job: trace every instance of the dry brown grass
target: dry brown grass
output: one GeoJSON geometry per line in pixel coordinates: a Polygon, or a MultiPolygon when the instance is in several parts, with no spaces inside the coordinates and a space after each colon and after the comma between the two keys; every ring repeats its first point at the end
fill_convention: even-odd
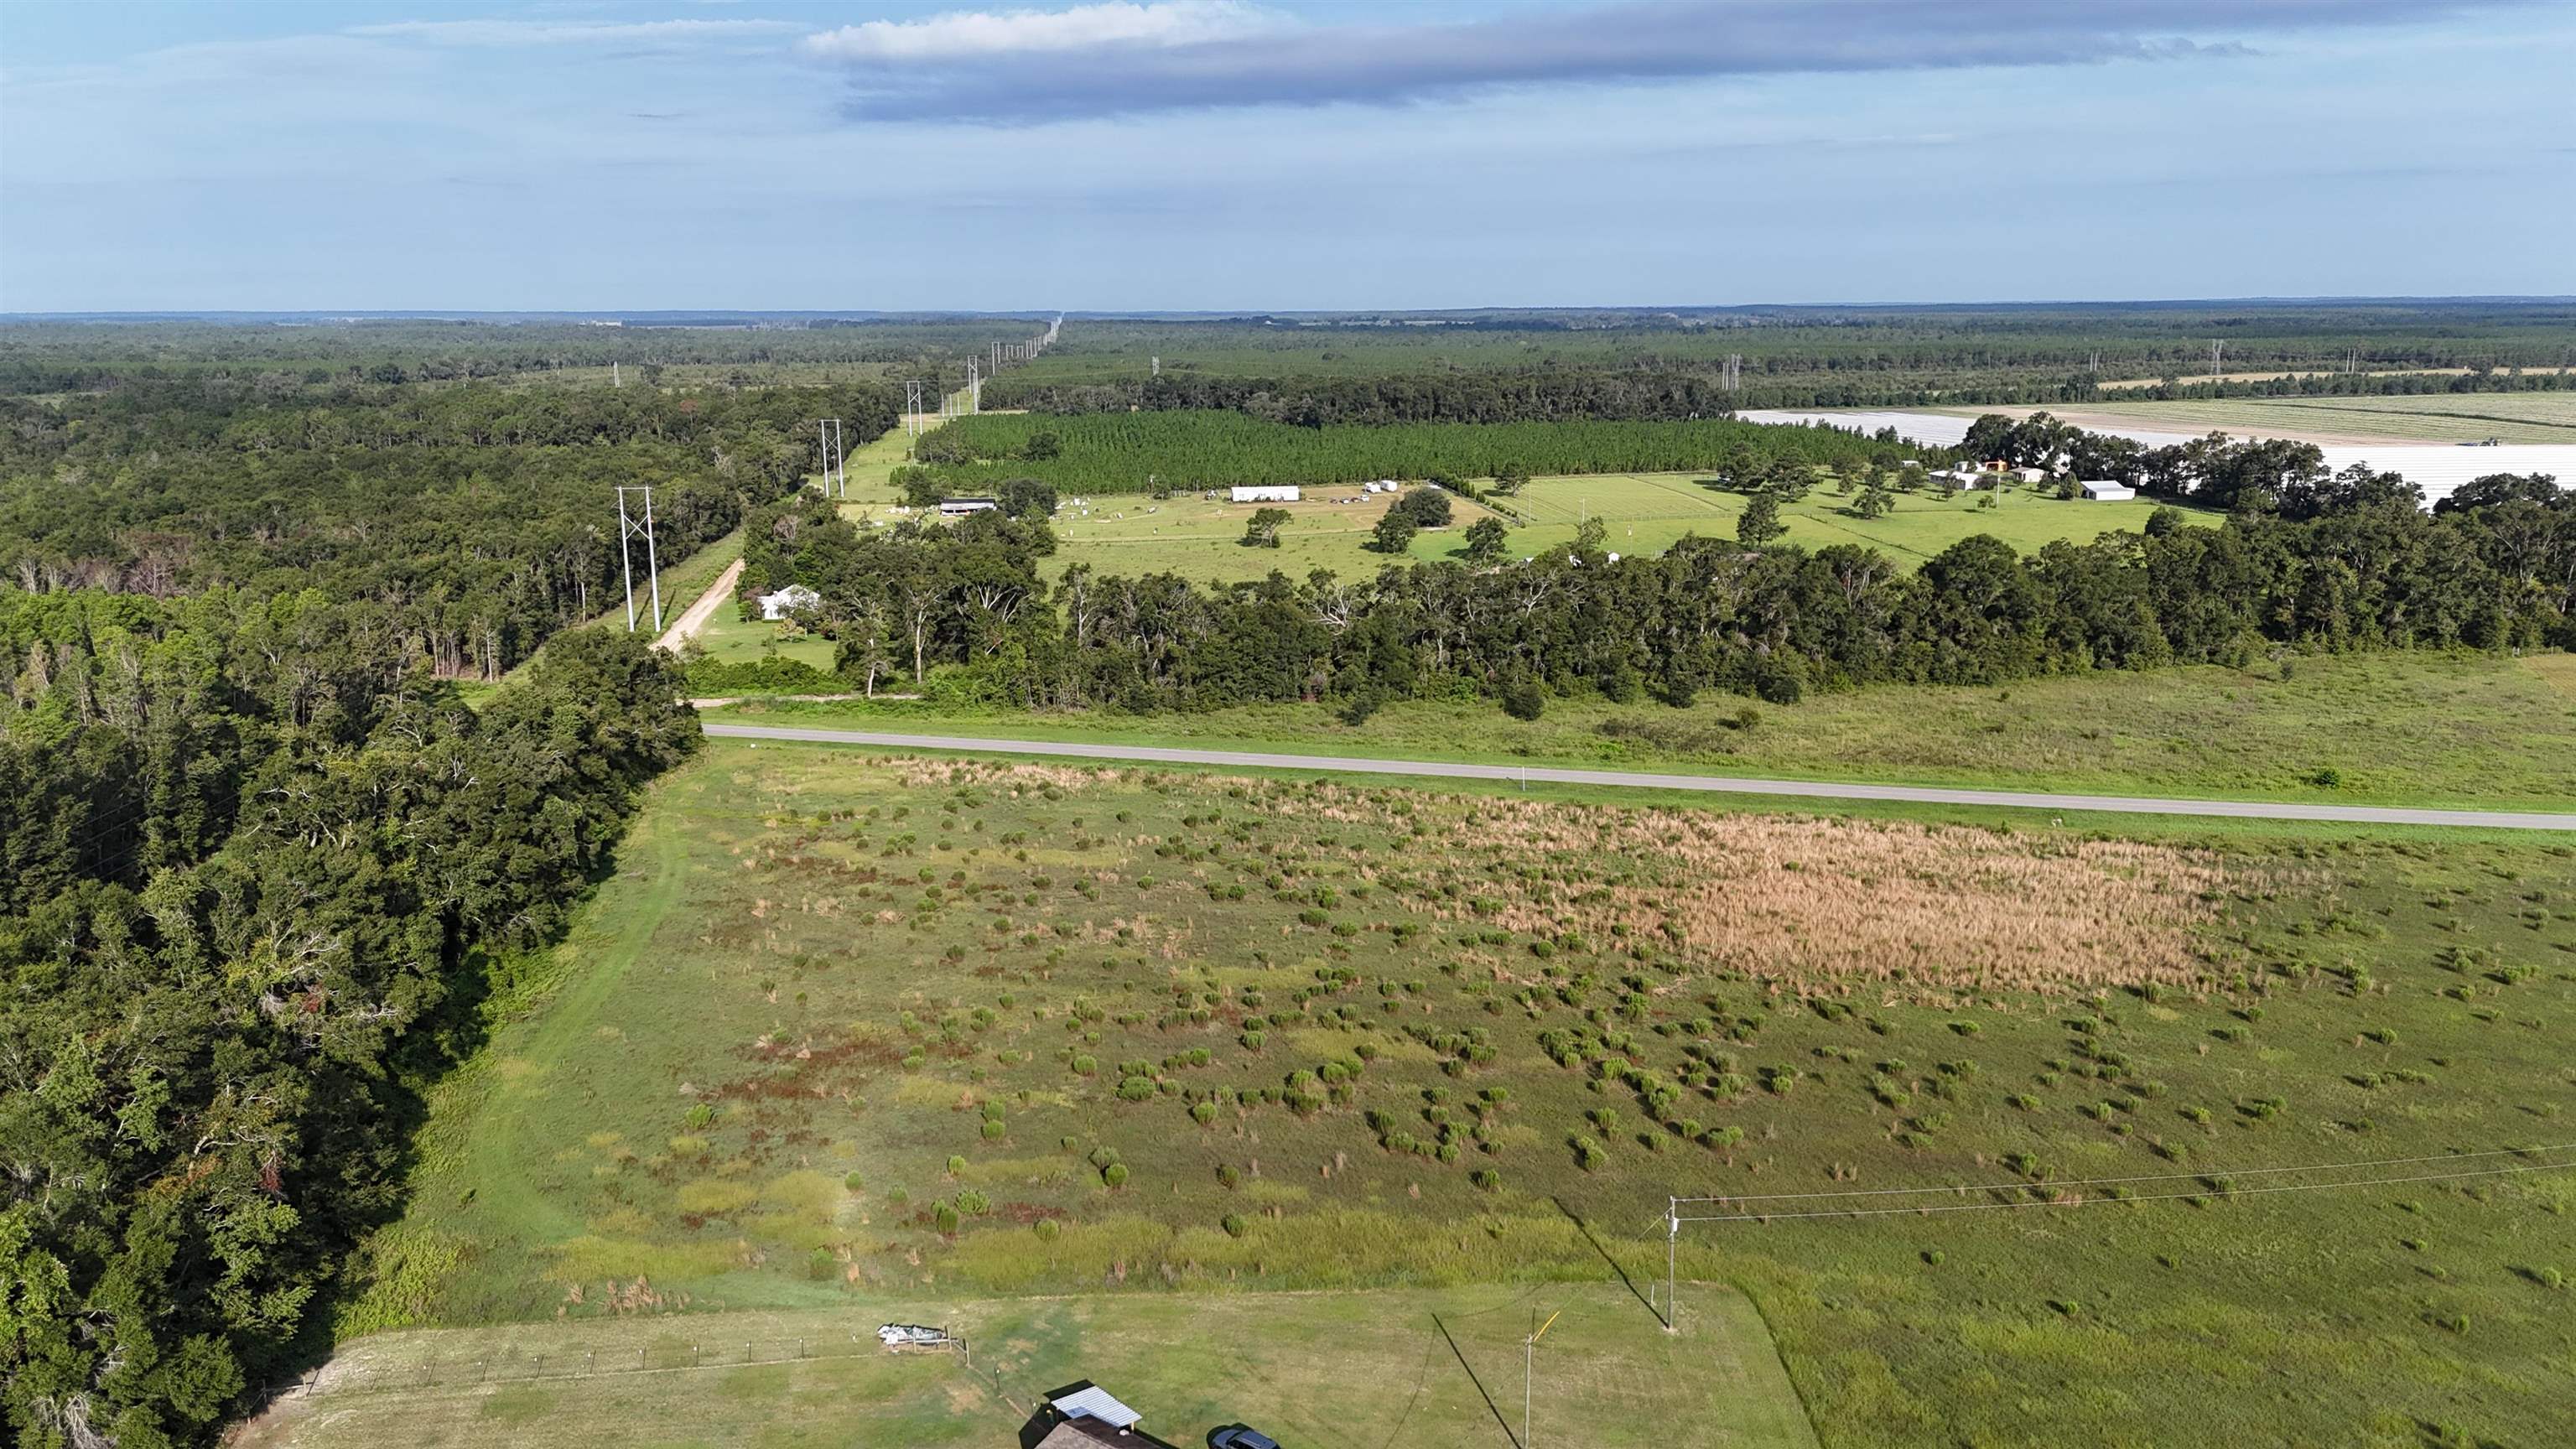
{"type": "MultiPolygon", "coordinates": [[[[1420,899],[1418,908],[1543,938],[1574,931],[1599,945],[1618,927],[1697,968],[1729,970],[1800,984],[1901,983],[2040,991],[2107,984],[2186,983],[2206,971],[2196,934],[2237,894],[2278,883],[2211,853],[2134,842],[2026,836],[1972,827],[1488,801],[1435,827],[1433,837],[1450,849],[1499,854],[1495,871],[1456,895],[1420,899]]],[[[1273,807],[1338,822],[1391,823],[1398,819],[1383,795],[1321,788],[1273,807]]]]}

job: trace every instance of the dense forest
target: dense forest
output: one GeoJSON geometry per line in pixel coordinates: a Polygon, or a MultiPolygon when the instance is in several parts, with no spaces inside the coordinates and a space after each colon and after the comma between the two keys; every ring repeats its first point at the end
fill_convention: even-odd
{"type": "Polygon", "coordinates": [[[651,484],[666,564],[797,489],[813,458],[812,418],[838,415],[862,437],[892,427],[894,389],[878,381],[761,390],[501,385],[437,378],[438,359],[367,332],[186,328],[95,331],[68,362],[50,355],[57,328],[0,328],[0,373],[87,386],[0,402],[0,983],[0,1416],[9,1442],[74,1449],[201,1443],[314,1351],[351,1246],[399,1207],[422,1090],[476,1045],[487,999],[551,935],[606,868],[643,784],[694,749],[699,736],[676,664],[627,632],[568,628],[610,607],[618,574],[614,486],[651,484]],[[275,365],[270,344],[370,357],[314,375],[275,365]],[[529,669],[469,710],[454,680],[491,679],[532,658],[529,669]]]}
{"type": "Polygon", "coordinates": [[[0,646],[18,667],[0,749],[0,1160],[0,1388],[13,1441],[38,1447],[199,1443],[291,1360],[357,1235],[397,1207],[421,1087],[475,1043],[488,956],[541,944],[608,859],[641,784],[694,748],[698,731],[668,660],[621,631],[577,630],[546,651],[528,678],[473,712],[403,644],[401,622],[380,605],[220,590],[187,599],[0,590],[0,646]]]}
{"type": "Polygon", "coordinates": [[[2543,389],[2576,385],[2576,307],[2559,301],[2080,304],[1980,307],[1796,307],[1416,314],[1263,315],[1203,320],[1076,318],[1054,350],[986,387],[985,405],[1059,412],[1217,406],[1323,422],[1455,417],[1497,422],[1542,417],[1652,418],[1706,387],[1734,408],[2069,403],[2092,399],[2103,381],[2156,380],[2162,385],[2119,391],[2123,398],[2543,389]],[[2214,343],[2228,372],[2302,374],[2213,384],[2181,381],[2208,372],[2214,343]],[[1450,413],[1408,412],[1452,384],[1450,413]],[[1722,387],[1727,360],[1735,359],[1735,386],[1722,387]]]}
{"type": "Polygon", "coordinates": [[[2496,371],[2313,374],[2220,382],[2182,381],[2179,372],[2154,385],[2106,390],[2092,372],[2005,371],[1975,375],[1921,373],[1891,365],[1876,373],[1839,361],[1816,368],[1787,367],[1746,374],[1738,388],[1727,389],[1715,369],[1546,368],[1526,371],[1443,372],[1352,377],[1327,374],[1247,376],[1180,370],[1116,381],[1053,381],[1040,377],[1007,377],[985,389],[985,404],[1054,414],[1227,408],[1268,420],[1311,426],[1428,421],[1660,420],[1723,417],[1739,409],[1814,407],[1900,407],[2268,397],[2368,396],[2576,390],[2576,373],[2496,371]]]}
{"type": "Polygon", "coordinates": [[[606,384],[614,364],[625,382],[698,381],[724,385],[836,383],[959,374],[965,359],[989,357],[990,344],[1020,342],[1038,334],[1045,321],[1033,317],[809,319],[736,314],[708,314],[625,325],[558,319],[447,320],[391,318],[350,323],[308,318],[285,322],[176,318],[113,322],[23,321],[0,325],[0,393],[51,394],[186,377],[256,380],[266,387],[363,383],[435,385],[467,381],[606,384]]]}
{"type": "Polygon", "coordinates": [[[43,401],[0,398],[0,575],[22,590],[103,589],[166,597],[233,585],[266,595],[308,588],[381,606],[401,645],[445,676],[495,680],[557,629],[601,614],[620,597],[615,486],[651,484],[660,557],[666,564],[735,529],[745,510],[792,492],[814,464],[813,418],[838,415],[853,436],[873,436],[893,426],[897,393],[882,384],[677,394],[648,388],[508,391],[479,383],[436,389],[396,384],[264,385],[257,381],[194,377],[144,381],[43,401]]]}
{"type": "MultiPolygon", "coordinates": [[[[2326,476],[2311,447],[2238,444],[2203,448],[2173,491],[2235,510],[2222,528],[2185,527],[2179,515],[2089,544],[2056,543],[2024,557],[1994,537],[1969,537],[1908,574],[1867,546],[1756,548],[1735,540],[1687,538],[1660,557],[1611,558],[1596,521],[1568,554],[1481,567],[1446,562],[1387,568],[1368,581],[1318,575],[1209,588],[1171,574],[1115,579],[1078,564],[1049,587],[1035,565],[1054,545],[1046,524],[983,513],[952,529],[910,522],[864,533],[805,497],[756,512],[747,535],[745,594],[800,583],[821,596],[806,622],[836,641],[840,672],[866,689],[949,665],[948,697],[1038,707],[1209,708],[1256,702],[1335,699],[1356,717],[1395,697],[1480,693],[1530,715],[1551,695],[1592,690],[1621,701],[1647,693],[1681,704],[1708,688],[1783,700],[1876,682],[1989,683],[2054,672],[2244,659],[2273,647],[2336,649],[2576,644],[2576,495],[2547,479],[2496,476],[2464,488],[2433,514],[2403,479],[2358,468],[2326,476]]],[[[1780,487],[1766,466],[1753,487],[1780,487]]]]}

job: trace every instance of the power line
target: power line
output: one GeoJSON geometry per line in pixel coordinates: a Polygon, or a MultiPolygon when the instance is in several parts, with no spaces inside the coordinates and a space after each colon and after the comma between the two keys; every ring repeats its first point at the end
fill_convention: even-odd
{"type": "Polygon", "coordinates": [[[1826,1191],[1727,1197],[1669,1197],[1663,1221],[1667,1229],[1668,1277],[1664,1319],[1668,1332],[1678,1330],[1678,1236],[1684,1224],[1788,1221],[2043,1208],[2059,1208],[2386,1186],[2576,1169],[2576,1162],[2545,1163],[2329,1182],[2298,1182],[2238,1188],[2231,1184],[2234,1177],[2297,1173],[2348,1173],[2366,1169],[2566,1152],[2576,1147],[2570,1143],[2303,1166],[2264,1167],[2051,1182],[2023,1181],[1985,1185],[1826,1191]],[[1933,1193],[1962,1194],[1989,1191],[2025,1191],[2048,1189],[2054,1196],[2005,1201],[1926,1203],[1879,1207],[1841,1207],[1683,1216],[1678,1209],[1685,1203],[1805,1202],[1933,1193]],[[2188,1179],[2203,1182],[2203,1190],[2132,1195],[2124,1192],[2096,1197],[2066,1196],[2074,1188],[2188,1179]]]}
{"type": "MultiPolygon", "coordinates": [[[[1822,1218],[1844,1218],[2040,1208],[2066,1208],[2112,1204],[2126,1204],[2216,1196],[2233,1197],[2261,1194],[2374,1187],[2575,1169],[2576,1163],[2552,1163],[2476,1170],[2467,1172],[2424,1174],[2329,1183],[2297,1183],[2234,1189],[2090,1198],[2029,1199],[2024,1201],[1919,1205],[1902,1207],[1837,1209],[1797,1212],[1681,1217],[1676,1222],[1764,1222],[1822,1218]]],[[[2050,1186],[2033,1183],[2025,1187],[2050,1186]]]]}
{"type": "Polygon", "coordinates": [[[1672,1199],[1677,1203],[1725,1203],[1881,1196],[1899,1194],[1942,1193],[2012,1190],[2035,1186],[2076,1187],[2216,1177],[2250,1176],[2310,1172],[2342,1172],[2389,1166],[2409,1166],[2436,1161],[2458,1161],[2505,1155],[2531,1155],[2576,1150],[2576,1143],[2569,1143],[2308,1165],[2225,1169],[2038,1183],[2025,1180],[1999,1183],[1748,1195],[1683,1196],[1672,1199]]]}

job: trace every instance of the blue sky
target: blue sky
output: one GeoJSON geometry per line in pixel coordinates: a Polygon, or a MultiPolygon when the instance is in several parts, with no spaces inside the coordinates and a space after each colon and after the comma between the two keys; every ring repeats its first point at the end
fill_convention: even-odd
{"type": "Polygon", "coordinates": [[[2576,292],[2576,5],[2434,0],[1403,0],[1113,0],[1109,3],[357,3],[155,3],[0,2],[0,311],[211,309],[1026,308],[1253,309],[2576,292]]]}

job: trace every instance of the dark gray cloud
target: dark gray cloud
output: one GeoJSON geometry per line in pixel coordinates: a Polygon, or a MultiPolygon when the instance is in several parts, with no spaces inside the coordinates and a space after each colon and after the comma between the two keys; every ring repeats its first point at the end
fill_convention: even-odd
{"type": "Polygon", "coordinates": [[[909,24],[881,23],[807,38],[805,52],[844,71],[851,85],[843,113],[859,121],[963,121],[1022,124],[1161,111],[1260,106],[1395,105],[1517,86],[1805,73],[2077,64],[2237,53],[2266,34],[2432,20],[2458,11],[2510,7],[2529,0],[1647,0],[1469,22],[1307,26],[1233,0],[1115,0],[1054,11],[965,12],[909,24]]]}

